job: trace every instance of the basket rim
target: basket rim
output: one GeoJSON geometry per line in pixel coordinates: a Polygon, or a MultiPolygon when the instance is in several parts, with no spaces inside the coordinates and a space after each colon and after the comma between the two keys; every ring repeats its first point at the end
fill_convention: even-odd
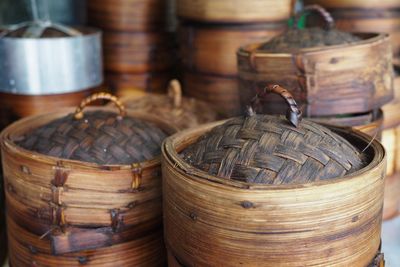
{"type": "Polygon", "coordinates": [[[336,50],[348,49],[359,48],[363,48],[370,45],[374,45],[379,44],[383,42],[390,42],[389,34],[385,33],[373,33],[351,32],[351,33],[362,37],[366,37],[371,36],[368,38],[364,38],[363,40],[349,44],[345,44],[326,46],[320,46],[308,48],[301,48],[291,53],[289,52],[267,52],[262,50],[258,50],[259,47],[266,43],[264,42],[259,42],[243,46],[238,49],[237,54],[239,56],[247,57],[251,56],[254,58],[280,58],[293,57],[293,55],[297,55],[302,54],[307,55],[311,55],[329,52],[336,50]]]}
{"type": "MultiPolygon", "coordinates": [[[[220,121],[206,124],[198,127],[179,132],[165,139],[162,146],[162,159],[175,168],[174,171],[178,172],[188,179],[199,181],[206,181],[228,187],[251,190],[263,190],[265,191],[278,189],[285,190],[292,190],[301,189],[319,186],[332,186],[340,183],[344,183],[350,179],[362,178],[362,174],[381,168],[386,162],[387,154],[382,144],[376,139],[371,142],[371,138],[368,135],[350,127],[341,127],[329,125],[323,125],[336,133],[340,132],[348,134],[366,144],[371,143],[369,150],[372,149],[374,154],[372,160],[363,168],[352,173],[342,177],[302,184],[291,184],[273,185],[249,183],[234,180],[230,180],[211,175],[191,165],[182,159],[179,155],[178,150],[181,151],[189,145],[177,148],[178,143],[184,141],[191,141],[190,144],[194,142],[203,134],[215,127],[221,125],[230,119],[220,121]]],[[[352,143],[348,138],[344,138],[352,143]]],[[[385,174],[383,178],[387,176],[385,174]]]]}
{"type": "MultiPolygon", "coordinates": [[[[56,165],[61,162],[74,168],[109,170],[130,170],[133,163],[139,163],[142,169],[154,167],[160,164],[161,156],[161,152],[153,159],[141,162],[133,162],[129,165],[121,164],[115,164],[105,165],[94,163],[76,160],[62,158],[50,156],[23,148],[19,146],[14,142],[13,137],[17,136],[20,133],[29,131],[32,128],[36,128],[46,124],[53,120],[63,117],[74,112],[75,108],[63,108],[52,113],[48,113],[30,116],[19,120],[6,127],[0,134],[1,146],[2,151],[7,150],[11,150],[15,153],[24,158],[33,159],[42,163],[53,165],[56,165]],[[26,124],[34,122],[34,127],[26,124]],[[18,133],[14,132],[18,129],[18,133]]],[[[178,131],[176,127],[165,122],[152,115],[127,110],[127,116],[154,123],[169,135],[170,135],[178,131]]],[[[117,114],[113,108],[109,107],[98,107],[94,106],[85,108],[86,111],[107,111],[117,114]]]]}

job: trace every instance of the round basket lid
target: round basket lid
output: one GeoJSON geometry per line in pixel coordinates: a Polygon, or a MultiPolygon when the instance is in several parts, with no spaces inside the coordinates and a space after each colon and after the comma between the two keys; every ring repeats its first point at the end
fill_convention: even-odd
{"type": "MultiPolygon", "coordinates": [[[[341,177],[360,169],[364,166],[361,153],[351,144],[347,140],[323,126],[306,120],[301,121],[301,113],[289,92],[279,86],[269,86],[264,90],[263,94],[272,92],[280,94],[290,106],[286,118],[267,115],[256,115],[251,108],[248,116],[231,119],[225,123],[213,129],[183,151],[181,156],[191,165],[218,177],[252,183],[274,184],[305,183],[321,180],[341,177]]],[[[259,102],[259,98],[264,96],[257,95],[253,102],[253,106],[259,102]]]]}
{"type": "Polygon", "coordinates": [[[305,7],[302,12],[299,12],[294,18],[294,27],[291,29],[261,45],[257,50],[268,52],[277,52],[281,53],[286,52],[290,52],[306,48],[311,48],[328,46],[345,44],[349,44],[361,41],[361,38],[347,32],[343,32],[335,29],[335,25],[334,20],[330,14],[323,8],[317,5],[311,5],[305,7]],[[318,12],[325,21],[326,25],[325,29],[317,27],[302,29],[298,28],[298,21],[305,13],[311,11],[318,12]]]}
{"type": "Polygon", "coordinates": [[[166,135],[162,130],[152,123],[125,116],[125,108],[114,96],[104,93],[97,93],[83,100],[81,104],[77,109],[75,113],[53,121],[32,131],[25,134],[17,144],[26,149],[47,155],[60,158],[77,160],[105,165],[125,165],[153,159],[160,154],[160,150],[161,144],[166,135]],[[113,101],[118,107],[120,111],[119,115],[109,111],[91,111],[83,114],[84,107],[91,102],[99,99],[107,99],[113,101]]]}
{"type": "Polygon", "coordinates": [[[193,98],[188,98],[182,97],[182,91],[180,83],[176,80],[172,80],[169,84],[168,89],[168,95],[158,94],[146,94],[133,98],[129,97],[121,100],[128,109],[133,110],[138,110],[151,113],[174,125],[180,129],[184,129],[196,126],[205,123],[215,121],[217,117],[217,115],[213,107],[206,103],[193,98]]]}

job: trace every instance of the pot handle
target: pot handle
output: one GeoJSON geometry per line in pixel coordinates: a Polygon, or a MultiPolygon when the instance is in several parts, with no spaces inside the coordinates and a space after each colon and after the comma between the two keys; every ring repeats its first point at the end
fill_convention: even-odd
{"type": "Polygon", "coordinates": [[[111,94],[103,92],[98,92],[100,93],[95,93],[82,100],[80,104],[76,109],[75,111],[74,118],[78,120],[83,118],[84,116],[83,109],[89,104],[97,100],[101,99],[108,100],[114,103],[115,105],[119,110],[119,111],[118,119],[122,119],[125,116],[126,112],[124,105],[121,103],[117,97],[111,94]]]}
{"type": "Polygon", "coordinates": [[[287,119],[293,126],[298,127],[298,126],[302,119],[302,112],[298,108],[297,104],[292,95],[289,91],[282,87],[278,85],[267,85],[262,91],[257,93],[255,97],[251,100],[251,104],[248,108],[248,112],[250,116],[256,115],[255,110],[257,106],[259,106],[261,100],[266,97],[267,94],[272,93],[279,95],[284,99],[288,106],[286,114],[287,119]]]}
{"type": "Polygon", "coordinates": [[[168,86],[168,97],[170,98],[174,108],[177,109],[181,107],[182,103],[182,91],[180,82],[178,80],[174,79],[175,80],[171,80],[168,86]]]}
{"type": "Polygon", "coordinates": [[[298,26],[298,22],[303,15],[305,15],[306,12],[315,12],[319,14],[324,20],[326,24],[326,28],[329,30],[335,28],[335,22],[331,14],[325,9],[319,5],[308,5],[303,8],[303,10],[297,13],[294,18],[294,26],[295,24],[297,28],[298,26]]]}

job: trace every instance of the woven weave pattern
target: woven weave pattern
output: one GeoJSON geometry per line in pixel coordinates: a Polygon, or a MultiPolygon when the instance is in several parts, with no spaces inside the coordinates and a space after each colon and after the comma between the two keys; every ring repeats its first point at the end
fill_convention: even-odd
{"type": "Polygon", "coordinates": [[[324,127],[314,123],[306,121],[301,122],[298,128],[293,127],[283,118],[264,115],[254,115],[246,118],[237,118],[230,120],[224,124],[215,128],[207,134],[200,138],[200,140],[183,151],[183,157],[190,164],[215,176],[252,183],[276,184],[299,183],[305,183],[320,180],[340,177],[352,172],[361,168],[363,164],[359,152],[348,141],[324,127]]]}
{"type": "Polygon", "coordinates": [[[118,120],[116,114],[109,112],[87,112],[82,120],[75,120],[72,115],[56,120],[29,133],[27,133],[23,140],[18,143],[21,147],[47,155],[61,158],[78,160],[105,165],[118,164],[124,165],[149,160],[160,154],[160,146],[166,134],[154,125],[134,118],[125,117],[121,120],[118,120]]]}

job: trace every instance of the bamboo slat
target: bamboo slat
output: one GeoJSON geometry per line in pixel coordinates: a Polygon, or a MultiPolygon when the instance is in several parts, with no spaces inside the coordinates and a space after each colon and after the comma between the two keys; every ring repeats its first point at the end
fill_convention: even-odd
{"type": "Polygon", "coordinates": [[[172,77],[172,74],[168,72],[146,73],[141,74],[119,73],[105,72],[105,83],[106,87],[113,91],[117,96],[122,97],[131,94],[132,89],[137,89],[153,93],[165,93],[168,83],[172,77]]]}
{"type": "Polygon", "coordinates": [[[170,35],[166,33],[154,32],[121,32],[103,31],[104,65],[105,71],[118,72],[138,73],[166,71],[172,67],[175,59],[172,40],[170,35]]]}
{"type": "MultiPolygon", "coordinates": [[[[389,37],[383,34],[372,34],[368,35],[358,35],[364,39],[356,44],[302,49],[295,53],[269,53],[259,50],[260,44],[255,44],[243,47],[238,52],[239,86],[240,98],[242,106],[247,105],[256,92],[267,84],[279,84],[287,88],[294,88],[291,92],[300,105],[305,116],[325,116],[343,114],[356,114],[368,112],[379,108],[393,98],[392,61],[392,56],[389,37]]],[[[282,114],[284,108],[279,97],[271,96],[265,99],[264,113],[282,114]]]]}
{"type": "Polygon", "coordinates": [[[262,22],[281,21],[289,19],[294,7],[295,1],[291,0],[282,0],[278,1],[272,0],[255,0],[251,1],[233,0],[201,0],[197,1],[187,0],[177,0],[177,15],[183,19],[206,22],[231,23],[251,23],[262,22]]]}
{"type": "Polygon", "coordinates": [[[166,1],[160,0],[87,0],[88,10],[88,20],[90,25],[104,29],[116,31],[149,31],[160,30],[161,27],[165,27],[166,21],[166,16],[165,12],[166,6],[166,1]]]}
{"type": "MultiPolygon", "coordinates": [[[[183,160],[179,153],[202,135],[222,122],[217,122],[181,132],[165,140],[163,147],[162,167],[163,173],[163,197],[165,242],[172,255],[184,266],[300,266],[344,266],[365,267],[373,260],[379,248],[385,172],[385,151],[378,141],[373,141],[366,152],[371,157],[367,166],[359,171],[343,178],[303,185],[287,185],[283,186],[257,185],[215,177],[194,168],[183,160]]],[[[360,149],[365,148],[371,139],[367,135],[337,128],[332,128],[360,149]]]]}
{"type": "Polygon", "coordinates": [[[168,94],[154,94],[146,93],[131,95],[120,99],[127,109],[138,112],[150,113],[181,130],[217,120],[217,116],[216,112],[212,106],[202,101],[192,98],[182,97],[182,90],[180,84],[177,80],[172,80],[168,87],[168,94]]]}
{"type": "Polygon", "coordinates": [[[213,75],[207,75],[195,72],[184,71],[183,86],[185,95],[202,100],[212,105],[222,117],[229,117],[240,114],[240,104],[237,81],[237,77],[228,77],[213,75]]]}
{"type": "MultiPolygon", "coordinates": [[[[148,234],[160,228],[162,215],[161,198],[160,159],[158,158],[132,165],[120,165],[102,166],[92,163],[56,158],[23,149],[15,144],[15,140],[31,129],[35,129],[71,112],[66,110],[22,119],[6,128],[1,135],[2,157],[4,180],[6,188],[6,201],[8,208],[8,218],[13,221],[31,235],[35,235],[37,243],[40,236],[45,235],[45,246],[52,249],[36,254],[36,243],[31,243],[32,239],[25,235],[19,235],[9,228],[11,254],[10,258],[13,266],[31,266],[35,262],[40,266],[51,266],[57,261],[62,266],[79,266],[79,258],[88,255],[85,260],[94,266],[114,266],[119,263],[128,266],[148,266],[148,262],[159,263],[153,266],[162,266],[164,252],[160,243],[163,239],[160,232],[157,238],[148,234]],[[80,256],[67,256],[73,252],[80,252],[80,256]],[[146,237],[153,240],[147,245],[146,237]],[[15,238],[27,238],[17,242],[15,238]],[[136,248],[137,242],[143,244],[136,248]],[[143,254],[139,247],[143,245],[143,254]],[[83,252],[89,249],[93,252],[83,252]],[[150,245],[153,241],[158,244],[150,245]],[[110,248],[103,248],[112,245],[110,248]]],[[[127,115],[153,122],[170,134],[176,130],[149,115],[130,112],[127,115]]],[[[88,110],[104,111],[111,110],[106,108],[93,108],[88,110]]]]}
{"type": "Polygon", "coordinates": [[[237,75],[237,66],[236,51],[242,46],[246,44],[262,41],[266,41],[284,31],[286,27],[286,22],[276,23],[252,25],[216,25],[212,26],[203,24],[189,23],[182,24],[179,29],[179,35],[182,63],[189,70],[208,74],[223,75],[237,75]]]}

